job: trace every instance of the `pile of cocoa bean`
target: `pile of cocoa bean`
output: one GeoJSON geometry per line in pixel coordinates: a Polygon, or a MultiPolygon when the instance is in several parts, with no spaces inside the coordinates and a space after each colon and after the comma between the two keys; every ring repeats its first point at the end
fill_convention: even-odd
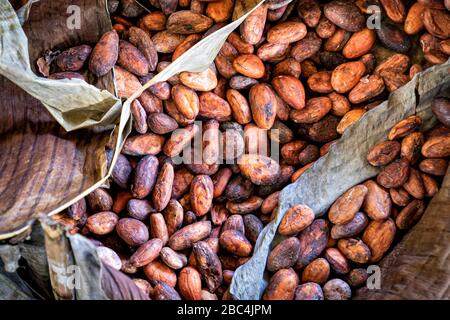
{"type": "Polygon", "coordinates": [[[434,100],[432,110],[445,126],[440,125],[424,133],[419,131],[422,124],[422,118],[414,115],[398,123],[390,130],[387,141],[381,142],[370,149],[366,158],[370,165],[383,168],[375,179],[367,181],[351,188],[338,198],[329,209],[327,217],[315,219],[314,213],[308,206],[301,204],[291,207],[284,216],[277,231],[280,235],[288,237],[273,248],[267,260],[267,270],[273,274],[262,299],[271,300],[346,300],[351,298],[353,288],[365,286],[368,278],[368,266],[378,263],[401,236],[419,221],[425,212],[427,201],[438,192],[442,177],[446,174],[450,152],[450,99],[443,98],[434,100]]]}
{"type": "MultiPolygon", "coordinates": [[[[236,268],[248,260],[260,231],[273,217],[278,201],[279,191],[290,182],[294,181],[320,157],[327,153],[332,143],[366,112],[387,98],[388,94],[408,82],[417,72],[446,60],[449,54],[448,1],[426,1],[417,1],[406,7],[402,1],[333,1],[323,4],[316,0],[286,1],[270,0],[258,7],[228,38],[211,66],[203,72],[185,72],[152,86],[132,103],[133,131],[126,141],[112,174],[110,189],[100,188],[68,209],[66,215],[57,217],[94,242],[103,261],[128,274],[153,299],[231,299],[228,288],[236,268]],[[203,152],[199,163],[179,163],[172,161],[202,135],[203,152]],[[379,29],[369,29],[366,25],[370,4],[378,4],[382,11],[382,21],[379,29]],[[411,49],[420,41],[423,57],[411,49]],[[281,161],[276,160],[278,148],[281,161]]],[[[82,45],[49,55],[38,61],[39,70],[51,79],[77,78],[91,80],[105,75],[114,68],[117,93],[120,98],[127,98],[199,41],[230,22],[235,4],[233,0],[206,1],[196,0],[151,0],[143,5],[132,0],[108,1],[114,29],[104,34],[97,44],[82,45]]],[[[307,228],[322,228],[320,219],[307,228]]],[[[108,161],[113,152],[107,149],[108,161]]]]}

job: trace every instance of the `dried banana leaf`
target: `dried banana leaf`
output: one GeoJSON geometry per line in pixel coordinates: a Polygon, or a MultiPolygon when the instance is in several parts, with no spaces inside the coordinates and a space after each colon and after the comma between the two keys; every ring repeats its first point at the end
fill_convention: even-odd
{"type": "Polygon", "coordinates": [[[0,238],[10,237],[22,231],[40,214],[56,212],[66,203],[94,184],[106,174],[104,148],[111,132],[91,129],[80,130],[75,133],[67,131],[95,125],[101,126],[114,124],[120,112],[120,102],[114,95],[114,84],[112,72],[94,82],[101,90],[82,81],[76,80],[53,81],[35,75],[35,62],[47,50],[62,49],[82,43],[94,44],[102,34],[112,27],[106,9],[106,1],[40,1],[32,5],[28,18],[22,28],[13,9],[6,0],[0,0],[0,96],[2,103],[0,117],[0,146],[2,150],[0,157],[0,238]],[[67,29],[67,9],[68,5],[78,5],[82,11],[80,29],[67,29]]]}

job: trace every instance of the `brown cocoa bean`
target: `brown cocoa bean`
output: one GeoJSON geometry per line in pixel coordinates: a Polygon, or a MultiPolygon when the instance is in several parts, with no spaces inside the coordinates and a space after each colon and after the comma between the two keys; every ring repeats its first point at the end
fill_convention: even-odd
{"type": "Polygon", "coordinates": [[[404,27],[404,31],[409,35],[413,35],[418,33],[424,28],[423,17],[423,13],[425,8],[424,5],[418,2],[416,2],[410,7],[405,20],[404,27]]]}
{"type": "Polygon", "coordinates": [[[444,10],[439,10],[428,8],[426,8],[423,13],[423,22],[425,27],[429,33],[436,37],[443,39],[448,39],[450,36],[450,31],[448,27],[450,24],[450,14],[444,10]]]}
{"type": "Polygon", "coordinates": [[[264,300],[293,300],[295,294],[295,290],[299,282],[299,278],[293,269],[289,268],[290,269],[282,269],[276,272],[272,277],[266,289],[262,298],[264,300]]]}
{"type": "Polygon", "coordinates": [[[424,187],[422,178],[420,174],[416,169],[412,168],[410,170],[410,174],[408,179],[403,186],[404,189],[412,196],[417,199],[423,199],[425,196],[425,189],[424,187]]]}
{"type": "Polygon", "coordinates": [[[300,63],[314,56],[321,48],[322,40],[317,36],[315,32],[308,32],[306,36],[301,40],[296,43],[292,46],[290,54],[294,59],[300,63]]]}
{"type": "Polygon", "coordinates": [[[245,235],[248,240],[254,245],[256,242],[258,238],[260,233],[263,229],[263,224],[261,220],[256,216],[252,214],[247,214],[243,216],[244,223],[245,235]]]}
{"type": "Polygon", "coordinates": [[[351,297],[351,289],[349,285],[344,281],[340,279],[332,279],[327,282],[323,287],[323,291],[325,300],[349,300],[351,297]]]}
{"type": "Polygon", "coordinates": [[[323,292],[321,286],[315,283],[311,282],[307,283],[305,283],[296,287],[295,293],[294,300],[324,300],[324,297],[323,292]]]}
{"type": "Polygon", "coordinates": [[[152,131],[157,134],[163,135],[171,132],[177,129],[178,128],[178,124],[177,123],[173,118],[168,115],[164,113],[151,113],[147,118],[147,120],[148,128],[152,131]]]}
{"type": "Polygon", "coordinates": [[[327,221],[322,219],[314,220],[313,223],[302,231],[298,237],[300,241],[300,247],[299,256],[295,265],[295,269],[298,270],[304,267],[319,256],[326,248],[329,237],[329,225],[327,221]]]}
{"type": "Polygon", "coordinates": [[[74,47],[64,51],[57,56],[56,61],[57,66],[63,71],[79,71],[83,66],[90,55],[92,51],[91,47],[87,45],[82,45],[74,47]]]}
{"type": "Polygon", "coordinates": [[[210,235],[211,231],[211,221],[200,221],[187,225],[174,233],[169,239],[168,246],[174,250],[179,251],[184,249],[189,248],[196,242],[204,239],[210,235]]]}
{"type": "Polygon", "coordinates": [[[402,186],[407,180],[409,176],[410,171],[410,167],[408,161],[404,159],[400,159],[393,162],[388,165],[378,174],[377,179],[377,183],[387,189],[392,188],[398,188],[402,186]]]}
{"type": "Polygon", "coordinates": [[[373,220],[384,220],[390,216],[392,207],[392,202],[389,193],[381,187],[375,182],[371,180],[364,183],[368,190],[362,207],[365,213],[373,220]]]}
{"type": "Polygon", "coordinates": [[[145,243],[140,246],[130,258],[130,263],[136,267],[141,267],[147,265],[158,257],[163,246],[163,242],[159,239],[151,239],[145,243]]]}
{"type": "Polygon", "coordinates": [[[198,132],[199,128],[196,124],[191,124],[182,129],[175,131],[170,138],[164,145],[163,150],[168,157],[172,157],[177,155],[181,153],[186,146],[190,143],[193,138],[198,132]]]}
{"type": "Polygon", "coordinates": [[[223,281],[222,268],[221,262],[216,254],[207,243],[203,241],[199,241],[193,245],[193,251],[196,261],[198,269],[207,285],[209,292],[215,292],[220,285],[221,285],[223,281]]]}
{"type": "Polygon", "coordinates": [[[133,180],[131,185],[131,189],[133,196],[139,199],[142,199],[149,195],[153,188],[155,184],[157,178],[158,164],[158,159],[152,155],[148,155],[140,160],[134,172],[133,180]]]}
{"type": "Polygon", "coordinates": [[[252,246],[251,244],[240,231],[232,230],[227,230],[222,232],[219,239],[221,247],[231,254],[241,257],[246,257],[250,255],[252,250],[252,246]]]}
{"type": "Polygon", "coordinates": [[[304,268],[302,275],[302,282],[312,282],[316,283],[321,284],[325,283],[330,273],[330,266],[327,260],[323,258],[319,258],[314,260],[304,268]]]}
{"type": "Polygon", "coordinates": [[[262,38],[266,21],[268,8],[266,4],[262,4],[251,13],[243,22],[240,26],[240,33],[243,40],[252,45],[257,44],[262,38]]]}
{"type": "Polygon", "coordinates": [[[238,164],[242,175],[251,180],[251,182],[257,185],[266,185],[274,183],[280,175],[280,167],[278,163],[272,159],[268,157],[259,155],[249,154],[245,154],[239,158],[238,164]]]}
{"type": "Polygon", "coordinates": [[[425,173],[437,176],[444,176],[447,171],[448,165],[448,161],[444,159],[426,159],[422,161],[421,161],[419,165],[420,170],[425,173]]]}
{"type": "Polygon", "coordinates": [[[331,84],[334,90],[339,93],[344,93],[348,92],[356,86],[366,71],[364,63],[357,61],[353,61],[355,62],[350,62],[339,65],[332,73],[331,78],[331,84]]]}
{"type": "Polygon", "coordinates": [[[191,205],[193,210],[198,216],[202,216],[206,214],[210,210],[212,203],[214,186],[212,181],[210,177],[206,175],[199,175],[194,178],[191,184],[190,194],[191,200],[191,205]]]}
{"type": "Polygon", "coordinates": [[[191,267],[185,267],[179,272],[178,286],[181,296],[187,300],[201,300],[202,296],[202,286],[201,279],[200,275],[197,270],[191,267]]]}
{"type": "Polygon", "coordinates": [[[331,267],[332,270],[338,274],[346,274],[350,271],[350,267],[348,261],[344,255],[337,249],[335,248],[328,248],[325,252],[325,257],[329,263],[331,267]]]}
{"type": "Polygon", "coordinates": [[[349,99],[352,103],[357,104],[365,102],[379,95],[384,92],[385,86],[383,78],[377,75],[370,75],[360,79],[357,85],[350,91],[349,95],[349,99]]]}
{"type": "Polygon", "coordinates": [[[421,200],[414,200],[407,205],[407,206],[402,209],[396,218],[395,223],[397,227],[401,230],[405,230],[409,229],[417,223],[421,218],[425,210],[425,203],[421,200]]]}
{"type": "Polygon", "coordinates": [[[164,283],[170,287],[174,288],[177,283],[177,276],[175,272],[159,260],[154,260],[148,264],[143,267],[143,270],[150,283],[159,282],[164,283]]]}
{"type": "Polygon", "coordinates": [[[268,43],[278,43],[287,44],[298,41],[302,39],[306,36],[307,32],[306,26],[303,23],[294,21],[289,21],[280,23],[273,27],[268,31],[267,38],[268,43]]]}
{"type": "Polygon", "coordinates": [[[347,275],[346,279],[349,285],[356,288],[365,285],[367,281],[368,275],[367,270],[364,268],[358,268],[351,270],[349,274],[347,275]]]}
{"type": "Polygon", "coordinates": [[[145,243],[149,238],[149,233],[148,229],[146,225],[140,221],[132,218],[121,218],[118,222],[116,226],[116,231],[120,238],[125,241],[128,245],[133,246],[139,246],[145,243]]]}
{"type": "Polygon", "coordinates": [[[139,220],[143,221],[147,219],[148,218],[150,213],[152,213],[156,212],[154,208],[153,208],[148,200],[132,199],[130,199],[127,204],[127,210],[130,217],[139,220]]]}
{"type": "Polygon", "coordinates": [[[343,49],[342,53],[345,58],[350,59],[354,59],[362,56],[371,51],[375,44],[376,38],[376,34],[372,29],[365,28],[360,31],[353,34],[348,41],[343,49]]]}
{"type": "Polygon", "coordinates": [[[305,123],[309,124],[317,122],[327,115],[332,108],[332,101],[327,97],[318,97],[309,99],[304,108],[300,110],[292,110],[290,114],[290,118],[297,123],[305,123]]]}
{"type": "Polygon", "coordinates": [[[384,166],[390,163],[399,155],[401,147],[400,143],[396,141],[385,141],[376,145],[369,150],[367,157],[369,163],[374,166],[384,166]]]}
{"type": "Polygon", "coordinates": [[[213,20],[210,18],[201,14],[188,10],[182,10],[171,13],[167,20],[166,27],[168,32],[179,34],[186,34],[199,33],[205,31],[212,26],[213,20]]]}
{"type": "Polygon", "coordinates": [[[366,215],[362,212],[358,212],[351,221],[345,224],[338,225],[334,225],[331,229],[331,239],[337,239],[346,238],[355,236],[362,232],[367,226],[369,221],[366,215]]]}
{"type": "Polygon", "coordinates": [[[294,237],[292,237],[282,241],[272,249],[268,257],[267,262],[267,269],[271,272],[276,272],[281,269],[286,269],[292,267],[296,262],[298,258],[300,246],[300,243],[298,239],[294,237]]]}
{"type": "Polygon", "coordinates": [[[297,7],[298,14],[301,19],[311,28],[316,27],[320,20],[321,14],[321,10],[319,4],[316,0],[307,0],[299,3],[297,7]]]}
{"type": "Polygon", "coordinates": [[[127,138],[122,149],[122,153],[128,155],[135,156],[156,155],[161,151],[165,141],[165,137],[151,133],[145,133],[147,134],[133,136],[127,138]]]}
{"type": "Polygon", "coordinates": [[[147,60],[141,51],[134,46],[130,43],[124,40],[120,40],[119,45],[119,53],[117,63],[122,67],[128,71],[138,76],[145,76],[149,71],[149,65],[147,60]]]}
{"type": "Polygon", "coordinates": [[[119,219],[117,215],[113,212],[107,211],[99,212],[88,217],[85,225],[89,230],[91,232],[98,235],[104,235],[112,232],[115,228],[117,224],[119,219]]]}
{"type": "Polygon", "coordinates": [[[92,51],[89,62],[89,69],[92,73],[98,77],[102,76],[108,73],[114,66],[118,58],[119,46],[119,37],[116,31],[112,30],[113,31],[106,32],[100,39],[92,51]]]}
{"type": "Polygon", "coordinates": [[[322,93],[330,93],[334,90],[332,86],[331,81],[332,72],[328,71],[321,71],[313,74],[308,78],[307,82],[310,89],[315,92],[322,93]]]}
{"type": "Polygon", "coordinates": [[[286,213],[281,221],[278,229],[278,233],[285,236],[294,235],[311,225],[315,217],[314,213],[308,206],[299,204],[290,208],[286,213]]]}
{"type": "Polygon", "coordinates": [[[404,5],[402,1],[400,0],[380,0],[386,14],[393,22],[398,23],[403,23],[406,17],[406,10],[404,5]]]}
{"type": "Polygon", "coordinates": [[[211,69],[213,68],[209,68],[201,72],[183,72],[179,74],[179,78],[182,83],[186,86],[194,90],[199,91],[208,91],[212,90],[217,87],[218,81],[215,72],[211,69]]]}
{"type": "Polygon", "coordinates": [[[432,111],[439,121],[447,127],[450,127],[450,99],[444,98],[438,98],[433,100],[432,107],[432,111]]]}
{"type": "Polygon", "coordinates": [[[365,24],[365,20],[364,16],[361,12],[357,6],[352,3],[348,2],[340,1],[333,1],[324,5],[324,15],[332,22],[339,27],[345,30],[352,32],[358,32],[363,28],[365,24]]]}
{"type": "Polygon", "coordinates": [[[357,185],[347,191],[334,202],[329,211],[328,216],[331,222],[335,224],[345,224],[351,221],[355,216],[361,207],[363,203],[368,192],[368,188],[363,185],[357,185]]]}
{"type": "Polygon", "coordinates": [[[394,221],[390,219],[383,221],[374,221],[370,222],[364,233],[362,237],[362,241],[369,247],[371,253],[371,257],[370,262],[378,262],[384,255],[390,247],[395,237],[396,229],[394,221]]]}
{"type": "Polygon", "coordinates": [[[392,200],[396,205],[404,207],[405,206],[410,202],[410,196],[408,192],[405,189],[401,188],[395,189],[397,188],[391,188],[390,190],[389,188],[390,195],[392,200]]]}
{"type": "Polygon", "coordinates": [[[350,238],[348,239],[340,239],[338,242],[338,247],[341,252],[345,255],[347,259],[360,264],[367,263],[371,258],[371,252],[369,248],[363,241],[355,239],[350,238]]]}
{"type": "Polygon", "coordinates": [[[113,205],[113,201],[112,198],[106,190],[102,188],[97,188],[88,195],[86,199],[89,206],[92,210],[93,212],[110,211],[111,211],[113,205]]]}

